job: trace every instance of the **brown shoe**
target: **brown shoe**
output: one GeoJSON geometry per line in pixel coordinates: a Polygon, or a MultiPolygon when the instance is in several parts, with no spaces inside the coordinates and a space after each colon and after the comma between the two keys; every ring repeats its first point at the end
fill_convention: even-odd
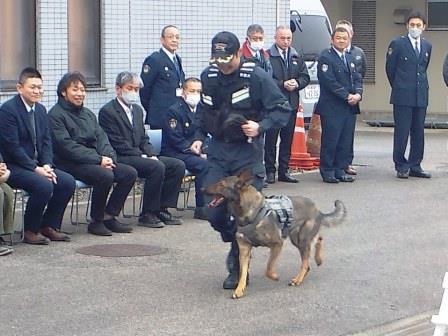
{"type": "Polygon", "coordinates": [[[355,170],[353,166],[350,165],[346,167],[345,172],[346,174],[351,175],[357,175],[357,171],[355,170]]]}
{"type": "Polygon", "coordinates": [[[48,238],[52,241],[64,241],[68,242],[71,241],[71,237],[66,234],[59,232],[54,229],[50,227],[45,227],[41,229],[41,234],[48,238]]]}
{"type": "Polygon", "coordinates": [[[51,241],[39,233],[35,233],[31,231],[25,231],[24,238],[24,242],[28,244],[41,245],[48,245],[49,243],[51,241]]]}

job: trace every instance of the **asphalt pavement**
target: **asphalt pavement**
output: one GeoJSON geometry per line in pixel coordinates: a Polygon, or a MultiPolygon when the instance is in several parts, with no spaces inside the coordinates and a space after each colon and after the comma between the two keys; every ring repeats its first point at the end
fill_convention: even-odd
{"type": "MultiPolygon", "coordinates": [[[[115,234],[111,237],[97,237],[86,233],[84,224],[76,231],[66,218],[62,229],[73,232],[71,243],[53,243],[44,247],[16,244],[14,254],[0,258],[1,285],[0,294],[0,335],[67,336],[107,335],[176,336],[234,335],[239,336],[302,336],[373,335],[378,326],[428,315],[438,309],[443,293],[441,285],[447,266],[448,246],[447,213],[448,159],[448,130],[427,130],[424,168],[433,174],[433,178],[400,180],[395,177],[392,160],[392,129],[370,127],[360,123],[356,134],[355,163],[359,174],[355,183],[323,184],[317,171],[298,174],[300,184],[275,183],[264,190],[265,194],[303,195],[312,198],[323,212],[332,211],[335,199],[343,200],[348,210],[347,220],[341,226],[323,229],[323,266],[317,267],[314,263],[304,283],[297,287],[288,287],[288,280],[298,272],[300,261],[298,252],[290,243],[286,244],[278,265],[280,280],[275,283],[264,276],[268,252],[265,248],[255,249],[251,263],[250,284],[244,298],[237,300],[231,299],[231,291],[223,290],[221,285],[226,273],[224,263],[228,248],[206,222],[192,219],[192,210],[176,212],[186,220],[184,225],[153,229],[135,226],[132,234],[115,234]],[[141,244],[163,248],[163,254],[139,257],[102,257],[79,254],[77,249],[99,244],[141,244]]],[[[122,221],[135,225],[136,218],[127,218],[122,221]]]]}

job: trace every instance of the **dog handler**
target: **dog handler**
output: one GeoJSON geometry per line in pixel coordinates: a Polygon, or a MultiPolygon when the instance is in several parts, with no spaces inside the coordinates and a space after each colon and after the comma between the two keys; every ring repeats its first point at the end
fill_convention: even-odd
{"type": "MultiPolygon", "coordinates": [[[[202,145],[201,134],[207,133],[212,136],[208,146],[208,155],[209,169],[205,185],[213,184],[227,176],[237,175],[244,169],[250,169],[254,178],[252,184],[260,191],[262,187],[265,173],[263,162],[263,134],[267,129],[284,127],[288,121],[291,111],[290,105],[270,76],[253,62],[241,60],[239,39],[231,32],[220,32],[212,40],[210,66],[205,69],[201,75],[201,79],[203,87],[202,99],[203,107],[200,119],[200,129],[202,133],[198,132],[195,143],[199,149],[202,145]]],[[[223,241],[231,243],[231,248],[226,262],[229,273],[223,284],[223,289],[233,289],[237,286],[239,275],[239,255],[238,248],[235,238],[236,226],[227,210],[227,206],[223,203],[216,207],[207,209],[208,218],[213,228],[220,233],[223,241]]]]}

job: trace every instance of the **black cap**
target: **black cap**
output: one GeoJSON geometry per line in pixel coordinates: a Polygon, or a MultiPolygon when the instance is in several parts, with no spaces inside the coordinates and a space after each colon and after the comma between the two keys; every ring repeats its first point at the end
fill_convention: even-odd
{"type": "Polygon", "coordinates": [[[210,63],[228,63],[232,60],[233,56],[240,48],[240,43],[236,35],[230,32],[224,31],[215,35],[212,41],[211,52],[211,56],[210,63]]]}

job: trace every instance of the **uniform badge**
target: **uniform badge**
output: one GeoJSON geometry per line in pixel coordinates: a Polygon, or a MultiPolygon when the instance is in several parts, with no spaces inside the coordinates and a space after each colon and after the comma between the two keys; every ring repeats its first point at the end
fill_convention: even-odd
{"type": "Polygon", "coordinates": [[[185,127],[187,127],[187,129],[190,125],[187,121],[185,124],[185,127]]]}
{"type": "Polygon", "coordinates": [[[149,65],[147,64],[145,64],[143,68],[143,72],[145,73],[149,73],[150,69],[151,69],[149,65]]]}
{"type": "Polygon", "coordinates": [[[358,54],[355,58],[356,60],[360,60],[361,58],[360,54],[359,56],[358,54]]]}
{"type": "Polygon", "coordinates": [[[389,48],[388,51],[388,55],[392,55],[393,52],[393,48],[389,48]]]}
{"type": "Polygon", "coordinates": [[[170,118],[169,123],[170,128],[175,129],[177,125],[177,120],[175,119],[171,119],[170,118]]]}
{"type": "Polygon", "coordinates": [[[328,65],[327,64],[323,64],[322,66],[322,70],[323,72],[327,72],[328,70],[328,65]]]}

